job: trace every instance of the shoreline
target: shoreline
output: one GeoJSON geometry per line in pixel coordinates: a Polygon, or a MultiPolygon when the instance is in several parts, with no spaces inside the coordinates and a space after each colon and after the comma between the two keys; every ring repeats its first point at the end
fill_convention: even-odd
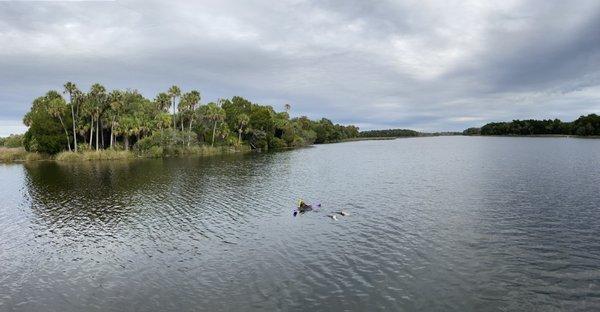
{"type": "Polygon", "coordinates": [[[352,138],[344,139],[338,142],[332,142],[330,143],[335,143],[352,142],[359,141],[378,140],[394,140],[402,137],[355,137],[357,138],[352,138]]]}
{"type": "MultiPolygon", "coordinates": [[[[246,146],[241,148],[228,146],[219,146],[215,147],[207,146],[198,146],[194,147],[187,147],[175,149],[170,152],[154,155],[150,153],[141,153],[131,150],[127,151],[123,150],[94,150],[74,153],[66,151],[53,155],[43,154],[35,152],[26,152],[23,147],[17,148],[10,148],[0,147],[0,164],[7,164],[22,163],[44,161],[67,162],[111,161],[118,160],[127,160],[183,158],[205,157],[266,152],[259,150],[253,150],[246,146]]],[[[430,136],[418,136],[416,137],[360,137],[345,139],[335,142],[316,144],[312,144],[294,147],[289,147],[269,150],[268,152],[281,151],[286,151],[303,148],[311,147],[316,145],[366,141],[374,140],[375,141],[393,140],[403,138],[415,138],[432,137],[430,136]]],[[[552,134],[538,135],[456,135],[466,137],[494,137],[517,138],[561,138],[584,139],[600,139],[600,136],[585,136],[552,134]]]]}
{"type": "Polygon", "coordinates": [[[600,136],[580,136],[576,135],[554,134],[533,134],[531,135],[463,135],[461,136],[472,137],[528,137],[549,138],[565,138],[586,139],[600,139],[600,136]]]}
{"type": "Polygon", "coordinates": [[[76,153],[66,151],[53,155],[43,154],[35,152],[26,152],[23,147],[17,148],[4,148],[0,147],[0,164],[22,163],[40,161],[71,162],[105,161],[124,160],[156,159],[161,158],[165,159],[176,158],[204,157],[267,152],[286,151],[311,147],[316,145],[373,140],[394,140],[398,137],[358,137],[356,138],[344,139],[337,142],[333,142],[314,144],[309,144],[300,146],[275,149],[271,149],[267,151],[253,150],[246,146],[241,147],[221,146],[214,147],[208,146],[203,146],[187,147],[175,149],[173,153],[154,155],[150,152],[145,153],[141,153],[131,150],[127,151],[123,150],[90,150],[76,153]]]}
{"type": "Polygon", "coordinates": [[[200,146],[202,147],[174,149],[173,153],[169,153],[158,155],[153,155],[149,153],[138,153],[134,151],[116,150],[107,150],[76,152],[63,152],[53,155],[25,151],[24,148],[0,148],[0,164],[29,163],[29,162],[50,161],[62,163],[76,162],[128,160],[180,158],[206,157],[239,154],[245,154],[253,152],[250,148],[246,147],[239,148],[229,147],[220,147],[200,146]]]}

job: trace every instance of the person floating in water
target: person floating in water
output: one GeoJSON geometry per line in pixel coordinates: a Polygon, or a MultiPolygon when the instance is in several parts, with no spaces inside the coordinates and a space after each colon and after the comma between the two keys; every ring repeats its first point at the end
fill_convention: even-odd
{"type": "MultiPolygon", "coordinates": [[[[305,212],[313,210],[312,205],[306,204],[301,198],[298,202],[298,206],[296,210],[294,211],[293,215],[295,216],[299,213],[305,213],[305,212]]],[[[319,207],[322,205],[318,204],[317,203],[317,207],[319,207]]]]}

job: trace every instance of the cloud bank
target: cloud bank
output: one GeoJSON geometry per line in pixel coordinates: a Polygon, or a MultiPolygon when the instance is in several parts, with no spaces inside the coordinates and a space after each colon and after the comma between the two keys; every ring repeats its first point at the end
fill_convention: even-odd
{"type": "Polygon", "coordinates": [[[74,81],[84,89],[98,81],[110,88],[137,88],[148,98],[176,83],[184,89],[199,88],[205,103],[220,97],[240,96],[281,109],[285,103],[292,103],[292,115],[325,116],[339,123],[354,123],[363,129],[404,127],[428,131],[457,130],[491,121],[519,118],[550,118],[573,119],[580,115],[600,111],[600,1],[421,1],[301,0],[261,1],[202,1],[136,1],[76,2],[8,1],[0,3],[0,135],[24,131],[19,121],[35,97],[50,89],[60,89],[64,81],[74,81]]]}

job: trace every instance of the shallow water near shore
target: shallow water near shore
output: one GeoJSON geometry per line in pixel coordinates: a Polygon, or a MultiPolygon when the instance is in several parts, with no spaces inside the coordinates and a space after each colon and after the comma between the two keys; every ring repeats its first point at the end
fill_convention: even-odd
{"type": "Polygon", "coordinates": [[[204,158],[61,163],[51,162],[0,165],[0,311],[337,311],[418,310],[455,311],[573,311],[600,310],[600,141],[563,138],[432,137],[331,144],[281,152],[204,158]],[[293,218],[292,211],[299,197],[323,207],[293,218]],[[326,216],[343,208],[351,214],[334,221],[326,216]]]}

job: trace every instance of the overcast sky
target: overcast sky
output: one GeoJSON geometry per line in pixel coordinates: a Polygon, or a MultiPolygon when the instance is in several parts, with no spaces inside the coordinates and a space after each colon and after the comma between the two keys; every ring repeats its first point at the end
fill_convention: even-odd
{"type": "Polygon", "coordinates": [[[292,115],[325,116],[339,123],[359,125],[362,129],[385,128],[410,128],[427,131],[458,130],[492,121],[520,118],[558,118],[569,120],[588,113],[600,113],[600,1],[481,1],[466,1],[270,0],[169,1],[0,1],[0,135],[25,131],[20,121],[34,98],[51,89],[61,89],[64,81],[74,81],[84,90],[97,81],[110,88],[136,88],[149,98],[175,84],[186,90],[193,88],[201,91],[204,103],[220,97],[243,96],[255,102],[281,109],[286,102],[292,104],[292,115]]]}

